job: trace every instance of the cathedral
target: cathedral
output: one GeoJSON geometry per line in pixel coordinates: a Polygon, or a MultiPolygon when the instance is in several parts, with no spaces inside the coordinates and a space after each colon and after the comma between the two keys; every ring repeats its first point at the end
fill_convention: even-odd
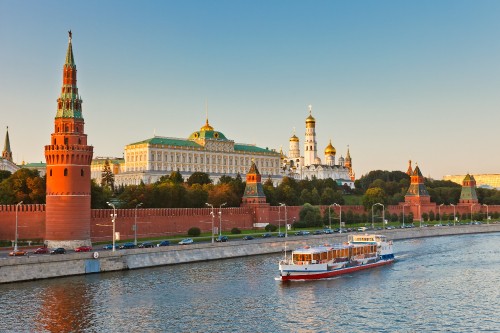
{"type": "Polygon", "coordinates": [[[354,189],[355,174],[352,168],[352,160],[350,154],[349,147],[345,158],[341,156],[338,160],[338,164],[336,164],[336,150],[330,141],[324,151],[325,158],[323,163],[318,155],[315,126],[316,128],[316,121],[312,114],[312,107],[309,105],[309,115],[305,121],[306,129],[304,143],[304,154],[301,155],[299,138],[294,133],[289,140],[289,149],[288,156],[285,156],[281,149],[281,159],[283,175],[299,180],[304,179],[313,179],[311,178],[324,179],[331,178],[336,181],[338,185],[342,186],[346,185],[354,189]]]}

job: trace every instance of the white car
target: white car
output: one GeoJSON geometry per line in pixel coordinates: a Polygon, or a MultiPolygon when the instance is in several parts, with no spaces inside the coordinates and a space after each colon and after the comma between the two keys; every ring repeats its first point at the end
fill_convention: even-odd
{"type": "Polygon", "coordinates": [[[177,244],[184,245],[185,245],[194,243],[193,239],[189,238],[187,238],[182,240],[177,244]]]}

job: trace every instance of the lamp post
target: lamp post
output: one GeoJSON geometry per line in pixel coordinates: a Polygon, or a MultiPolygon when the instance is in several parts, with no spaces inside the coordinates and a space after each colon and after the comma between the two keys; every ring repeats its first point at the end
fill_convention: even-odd
{"type": "Polygon", "coordinates": [[[330,209],[332,205],[333,206],[336,204],[332,204],[328,206],[329,218],[329,227],[331,230],[331,213],[330,209]]]}
{"type": "Polygon", "coordinates": [[[405,206],[409,206],[407,205],[403,205],[403,213],[402,224],[404,230],[405,227],[405,206]]]}
{"type": "Polygon", "coordinates": [[[140,205],[141,207],[143,203],[140,203],[136,205],[135,210],[134,228],[134,245],[137,246],[137,210],[140,205]]]}
{"type": "Polygon", "coordinates": [[[443,204],[445,203],[441,204],[438,206],[439,215],[440,219],[440,221],[439,219],[440,223],[441,225],[442,217],[441,219],[441,214],[440,210],[441,206],[445,205],[443,204]]]}
{"type": "Polygon", "coordinates": [[[219,210],[219,220],[220,224],[219,229],[219,235],[221,238],[222,234],[221,236],[222,230],[222,213],[221,209],[223,205],[224,206],[228,203],[224,203],[220,205],[219,210]]]}
{"type": "Polygon", "coordinates": [[[471,223],[472,225],[473,217],[473,207],[477,204],[471,204],[471,223]]]}
{"type": "Polygon", "coordinates": [[[421,210],[421,206],[419,203],[418,208],[419,222],[419,226],[421,229],[422,225],[422,221],[421,210]]]}
{"type": "MultiPolygon", "coordinates": [[[[339,214],[339,233],[341,233],[342,227],[341,217],[342,215],[342,209],[340,204],[335,203],[331,204],[334,206],[338,206],[340,211],[339,214]]],[[[330,229],[331,227],[331,221],[330,223],[330,229]]]]}
{"type": "MultiPolygon", "coordinates": [[[[281,219],[280,210],[282,206],[286,206],[286,204],[284,203],[279,203],[279,218],[278,223],[279,221],[278,235],[278,237],[281,232],[281,223],[280,225],[281,219]]],[[[285,223],[285,230],[286,228],[286,221],[285,223]]],[[[286,212],[286,207],[285,210],[286,212]]]]}
{"type": "Polygon", "coordinates": [[[115,252],[115,228],[116,212],[116,208],[114,204],[109,202],[107,202],[108,206],[112,207],[113,209],[113,213],[111,214],[112,220],[113,233],[112,236],[112,251],[115,252]]]}
{"type": "Polygon", "coordinates": [[[14,251],[17,251],[18,249],[18,210],[19,206],[24,202],[22,201],[20,201],[20,202],[16,204],[15,219],[15,236],[14,247],[14,251]]]}
{"type": "Polygon", "coordinates": [[[209,203],[206,203],[207,206],[211,207],[211,214],[210,212],[212,225],[211,230],[211,240],[213,244],[214,242],[214,210],[213,212],[214,208],[213,205],[209,203]]]}
{"type": "Polygon", "coordinates": [[[488,205],[487,204],[483,204],[483,206],[485,206],[487,211],[486,220],[487,220],[487,224],[489,224],[489,218],[488,205]]]}
{"type": "Polygon", "coordinates": [[[455,217],[456,213],[456,209],[454,204],[450,204],[452,207],[453,205],[454,214],[453,219],[454,223],[454,227],[456,224],[456,215],[455,217]]]}
{"type": "Polygon", "coordinates": [[[288,230],[287,225],[287,207],[285,203],[280,203],[280,206],[284,206],[285,210],[285,221],[284,219],[285,225],[285,239],[287,236],[287,228],[288,230]]]}
{"type": "Polygon", "coordinates": [[[374,230],[374,209],[373,211],[374,206],[378,205],[382,207],[383,211],[382,220],[383,227],[385,230],[385,208],[383,204],[381,203],[376,203],[372,205],[372,227],[374,230]]]}

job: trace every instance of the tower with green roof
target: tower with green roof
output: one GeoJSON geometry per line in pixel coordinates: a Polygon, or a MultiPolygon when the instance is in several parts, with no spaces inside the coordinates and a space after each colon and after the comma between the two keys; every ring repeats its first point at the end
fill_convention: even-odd
{"type": "Polygon", "coordinates": [[[467,174],[464,179],[462,183],[462,188],[460,198],[459,200],[459,204],[475,204],[479,203],[476,191],[476,183],[475,179],[473,175],[467,174]]]}
{"type": "Polygon", "coordinates": [[[79,95],[77,85],[77,72],[72,47],[72,34],[69,30],[69,39],[65,62],[63,68],[63,82],[61,92],[57,102],[57,109],[54,121],[54,131],[51,135],[51,143],[45,146],[46,170],[46,232],[45,237],[49,247],[60,247],[73,248],[83,245],[90,245],[91,199],[90,195],[91,175],[90,166],[93,154],[93,147],[87,144],[87,136],[84,130],[84,120],[82,116],[82,101],[79,95]]]}

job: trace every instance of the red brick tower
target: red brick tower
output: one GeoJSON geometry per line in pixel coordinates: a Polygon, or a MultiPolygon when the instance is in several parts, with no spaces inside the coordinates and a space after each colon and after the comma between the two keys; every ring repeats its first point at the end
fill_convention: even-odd
{"type": "Polygon", "coordinates": [[[54,124],[54,131],[51,135],[51,144],[45,147],[45,153],[47,174],[46,197],[46,239],[49,247],[60,247],[72,248],[84,245],[90,245],[90,204],[91,200],[90,191],[91,177],[90,168],[94,147],[87,145],[87,136],[84,132],[84,120],[82,116],[82,101],[79,96],[77,85],[77,72],[72,49],[72,35],[70,30],[66,59],[63,69],[63,83],[60,96],[57,101],[58,106],[54,124]]]}
{"type": "Polygon", "coordinates": [[[430,204],[430,196],[426,189],[424,182],[424,178],[417,164],[411,176],[411,182],[407,192],[405,196],[405,203],[410,204],[421,205],[430,204]]]}

